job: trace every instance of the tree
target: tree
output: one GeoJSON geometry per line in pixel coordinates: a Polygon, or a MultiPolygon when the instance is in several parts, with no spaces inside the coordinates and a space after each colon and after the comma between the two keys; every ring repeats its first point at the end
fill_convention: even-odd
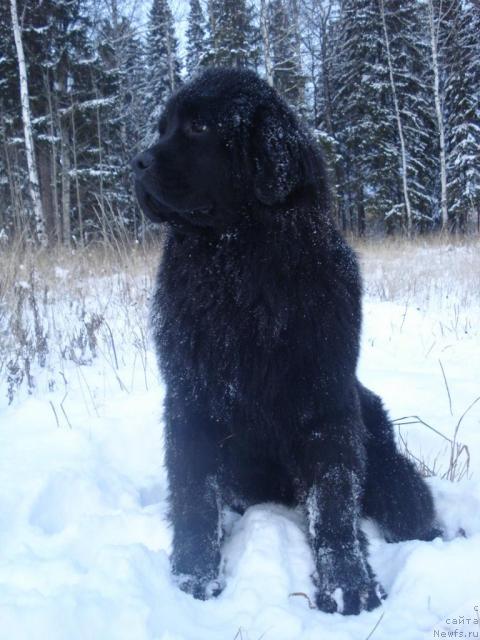
{"type": "Polygon", "coordinates": [[[329,85],[334,87],[333,99],[328,107],[341,157],[339,173],[345,178],[340,191],[343,220],[349,218],[356,223],[358,232],[362,233],[369,218],[380,222],[391,233],[400,225],[411,235],[414,227],[423,228],[432,221],[434,169],[432,160],[433,108],[428,86],[431,75],[427,63],[425,38],[422,32],[422,15],[416,0],[409,0],[399,3],[395,0],[343,0],[336,27],[336,58],[330,66],[329,85]]]}
{"type": "Polygon", "coordinates": [[[92,81],[92,67],[95,61],[92,51],[90,22],[83,12],[83,0],[70,0],[67,4],[61,0],[44,0],[40,3],[25,3],[23,11],[24,39],[25,48],[28,53],[31,82],[30,89],[32,112],[42,205],[44,213],[46,233],[50,242],[58,241],[69,245],[73,238],[73,225],[77,213],[80,217],[82,206],[89,204],[87,195],[94,191],[94,185],[77,171],[82,162],[90,165],[93,158],[89,154],[93,124],[91,119],[85,123],[84,136],[84,150],[78,143],[82,128],[73,116],[82,109],[87,113],[87,105],[94,92],[92,81]]]}
{"type": "Polygon", "coordinates": [[[379,5],[383,31],[385,48],[386,52],[391,91],[395,114],[400,145],[401,163],[402,168],[401,172],[404,202],[406,217],[406,227],[408,236],[412,235],[412,210],[410,202],[409,181],[407,155],[402,119],[398,100],[393,68],[393,62],[390,47],[390,41],[386,21],[384,0],[379,0],[379,5]]]}
{"type": "Polygon", "coordinates": [[[20,88],[21,105],[26,154],[28,169],[28,180],[30,195],[35,223],[35,232],[36,238],[40,243],[45,244],[46,240],[44,214],[40,194],[38,172],[34,144],[32,126],[30,104],[30,98],[26,63],[21,30],[18,17],[18,10],[16,0],[10,0],[11,15],[14,38],[16,47],[20,88]]]}
{"type": "Polygon", "coordinates": [[[447,168],[445,138],[444,107],[444,89],[441,80],[441,63],[440,34],[442,24],[449,10],[448,4],[446,10],[441,0],[439,3],[434,0],[427,0],[428,14],[428,24],[430,40],[430,51],[433,75],[433,92],[435,108],[439,158],[441,194],[440,199],[441,223],[442,229],[446,230],[448,225],[447,179],[447,168]]]}
{"type": "Polygon", "coordinates": [[[439,39],[443,46],[442,68],[445,77],[444,106],[446,169],[447,181],[447,199],[449,226],[456,231],[465,232],[468,219],[480,205],[480,47],[478,37],[480,26],[480,8],[470,3],[465,4],[458,0],[452,0],[451,8],[445,20],[439,39]]]}
{"type": "Polygon", "coordinates": [[[143,138],[147,135],[148,115],[145,110],[145,103],[142,97],[148,86],[145,70],[145,53],[143,44],[132,21],[121,13],[114,0],[111,11],[105,16],[101,23],[98,34],[97,64],[94,77],[96,96],[95,104],[98,151],[97,166],[101,167],[101,190],[97,198],[97,208],[101,217],[102,233],[111,235],[112,231],[126,233],[131,227],[136,238],[139,230],[139,214],[131,184],[130,161],[135,152],[132,144],[141,147],[143,138]]]}
{"type": "Polygon", "coordinates": [[[199,0],[190,0],[190,10],[188,18],[188,25],[186,33],[186,69],[188,77],[192,75],[205,63],[207,49],[206,40],[206,29],[205,18],[199,0]]]}
{"type": "Polygon", "coordinates": [[[390,220],[390,224],[403,213],[403,209],[392,190],[398,179],[398,148],[396,144],[396,128],[391,106],[391,88],[384,56],[381,19],[376,0],[344,0],[341,5],[339,17],[335,26],[337,58],[332,70],[332,78],[335,88],[332,103],[332,119],[341,159],[339,170],[343,180],[340,196],[341,214],[344,228],[348,225],[362,235],[365,231],[368,217],[390,220]]]}
{"type": "Polygon", "coordinates": [[[254,6],[247,4],[246,0],[209,0],[208,7],[209,39],[206,58],[206,63],[220,66],[245,67],[257,68],[259,53],[258,49],[259,39],[258,31],[254,24],[254,6]]]}
{"type": "MultiPolygon", "coordinates": [[[[405,154],[399,153],[402,163],[399,167],[399,176],[402,180],[402,194],[405,202],[405,193],[403,179],[403,161],[407,168],[407,178],[406,182],[411,211],[412,229],[423,231],[432,228],[435,218],[435,199],[434,188],[436,167],[435,152],[435,124],[431,87],[432,70],[429,64],[428,43],[425,32],[425,6],[419,5],[418,0],[405,0],[399,3],[394,0],[384,0],[385,13],[393,78],[398,107],[398,113],[401,123],[405,154]]],[[[397,142],[401,149],[400,134],[398,133],[397,142]]]]}
{"type": "Polygon", "coordinates": [[[265,78],[270,86],[274,86],[273,67],[270,27],[269,14],[269,9],[270,5],[269,0],[260,0],[260,31],[262,44],[263,60],[265,71],[265,78]]]}
{"type": "Polygon", "coordinates": [[[178,48],[173,16],[167,0],[153,0],[149,15],[148,26],[148,49],[147,53],[148,67],[148,78],[146,98],[146,104],[149,117],[147,129],[147,142],[152,140],[155,134],[157,122],[162,108],[170,95],[181,83],[180,71],[181,67],[177,52],[178,48]]]}
{"type": "Polygon", "coordinates": [[[27,182],[22,160],[23,156],[19,158],[19,149],[24,148],[24,138],[17,135],[17,131],[21,129],[21,110],[19,90],[18,63],[12,29],[10,5],[6,3],[0,3],[0,41],[2,45],[0,60],[0,196],[2,204],[0,208],[0,238],[4,240],[20,233],[27,226],[22,221],[24,207],[22,200],[22,184],[27,182]]]}
{"type": "Polygon", "coordinates": [[[268,9],[269,38],[268,45],[270,50],[269,55],[271,62],[271,73],[273,80],[273,84],[295,110],[300,114],[305,110],[305,79],[301,66],[300,42],[298,12],[297,3],[291,0],[271,0],[268,9]]]}
{"type": "Polygon", "coordinates": [[[339,190],[343,190],[341,171],[341,159],[339,155],[339,146],[334,125],[333,111],[334,83],[334,65],[338,58],[339,39],[336,32],[337,24],[336,18],[337,0],[300,0],[300,19],[299,32],[301,36],[303,66],[305,75],[305,87],[306,117],[323,151],[329,173],[331,188],[331,204],[332,212],[340,225],[347,221],[342,218],[339,197],[339,190]]]}

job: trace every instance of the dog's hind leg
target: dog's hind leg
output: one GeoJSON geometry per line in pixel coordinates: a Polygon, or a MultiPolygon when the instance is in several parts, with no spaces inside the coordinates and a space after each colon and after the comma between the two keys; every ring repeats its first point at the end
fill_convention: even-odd
{"type": "Polygon", "coordinates": [[[312,425],[311,434],[298,461],[302,471],[299,498],[305,504],[308,522],[308,532],[316,566],[315,582],[317,587],[316,602],[319,609],[326,612],[339,612],[345,615],[355,615],[364,610],[371,610],[380,604],[384,593],[368,563],[367,540],[360,528],[361,498],[365,467],[364,430],[359,410],[352,402],[344,411],[335,408],[330,414],[319,416],[312,425]],[[321,430],[315,431],[315,424],[321,425],[321,430]]]}
{"type": "Polygon", "coordinates": [[[393,427],[379,397],[358,382],[358,389],[363,419],[367,429],[367,470],[363,498],[363,515],[374,519],[380,525],[387,540],[392,542],[411,539],[430,540],[442,533],[434,525],[435,516],[433,500],[428,486],[410,461],[397,451],[394,436],[393,427]]]}

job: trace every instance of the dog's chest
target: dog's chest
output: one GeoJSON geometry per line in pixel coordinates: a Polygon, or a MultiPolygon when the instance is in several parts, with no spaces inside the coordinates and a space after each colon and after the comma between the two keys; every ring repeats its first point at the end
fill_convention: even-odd
{"type": "Polygon", "coordinates": [[[238,251],[215,251],[197,247],[195,252],[173,250],[166,253],[163,269],[159,275],[155,304],[154,327],[162,368],[167,368],[170,374],[177,375],[173,367],[198,384],[222,385],[225,393],[233,398],[244,391],[250,379],[268,375],[268,369],[278,350],[286,348],[290,317],[287,287],[279,273],[275,275],[267,261],[253,259],[247,249],[243,255],[238,251]]]}
{"type": "Polygon", "coordinates": [[[257,416],[265,411],[266,420],[271,418],[277,406],[285,406],[285,398],[289,398],[292,416],[298,421],[298,407],[308,408],[313,397],[319,399],[356,367],[358,326],[351,321],[356,311],[355,298],[350,299],[348,292],[349,284],[324,276],[320,270],[292,268],[292,264],[256,251],[251,246],[215,248],[194,245],[167,247],[163,268],[160,273],[155,301],[154,328],[161,368],[167,381],[195,400],[205,398],[217,405],[210,410],[224,414],[226,408],[247,407],[257,416]]]}

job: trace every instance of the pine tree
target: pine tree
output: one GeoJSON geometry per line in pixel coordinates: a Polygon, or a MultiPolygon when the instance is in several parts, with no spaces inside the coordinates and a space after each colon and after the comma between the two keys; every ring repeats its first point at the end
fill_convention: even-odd
{"type": "Polygon", "coordinates": [[[344,228],[348,225],[363,235],[369,217],[392,222],[403,214],[400,189],[392,194],[392,182],[395,187],[398,174],[398,149],[396,143],[396,128],[391,99],[391,88],[383,52],[382,28],[377,0],[344,0],[336,27],[338,56],[335,62],[333,80],[336,86],[333,102],[333,125],[338,142],[341,159],[339,167],[342,183],[340,190],[342,221],[344,228]]]}
{"type": "Polygon", "coordinates": [[[188,20],[188,27],[186,33],[186,69],[188,77],[193,75],[199,68],[205,64],[207,50],[206,35],[206,29],[205,18],[199,0],[190,0],[190,10],[188,20]]]}
{"type": "Polygon", "coordinates": [[[0,41],[2,45],[0,55],[0,200],[3,204],[0,208],[0,239],[5,240],[16,234],[19,234],[26,225],[22,220],[22,215],[24,210],[22,185],[27,182],[23,165],[23,139],[17,135],[20,125],[20,102],[18,70],[9,3],[0,3],[0,41]]]}
{"type": "Polygon", "coordinates": [[[181,67],[177,52],[178,44],[175,34],[175,28],[173,16],[167,0],[154,0],[149,14],[148,31],[148,49],[147,54],[149,79],[147,86],[146,104],[149,117],[146,134],[147,142],[152,140],[156,133],[157,121],[163,106],[170,95],[181,83],[180,71],[181,67]]]}
{"type": "MultiPolygon", "coordinates": [[[[134,153],[132,141],[141,147],[141,139],[144,134],[147,116],[142,95],[147,84],[144,69],[145,56],[142,43],[130,21],[118,11],[103,21],[98,36],[98,62],[95,75],[95,86],[97,94],[96,106],[100,109],[97,135],[99,156],[97,160],[102,169],[102,201],[101,215],[114,215],[116,231],[127,233],[131,228],[134,235],[138,236],[138,212],[131,186],[130,161],[134,153]]],[[[110,232],[110,229],[104,231],[105,223],[101,232],[110,232]]]]}
{"type": "Polygon", "coordinates": [[[433,185],[435,170],[435,164],[432,157],[432,139],[435,140],[435,130],[432,95],[430,90],[431,84],[431,71],[428,61],[428,46],[424,31],[425,17],[425,7],[419,7],[417,0],[404,0],[401,4],[394,0],[384,0],[385,25],[389,43],[388,52],[384,41],[384,52],[390,54],[389,62],[392,73],[391,83],[393,104],[397,121],[397,144],[401,161],[399,165],[399,180],[401,180],[404,208],[410,221],[410,233],[414,227],[422,230],[431,227],[434,215],[434,202],[433,185]]]}
{"type": "Polygon", "coordinates": [[[435,197],[436,145],[431,143],[436,140],[434,108],[431,89],[432,83],[432,71],[429,61],[429,45],[425,27],[427,22],[425,6],[419,6],[417,0],[405,0],[401,3],[397,3],[393,0],[388,0],[389,12],[388,17],[392,39],[392,50],[395,62],[395,82],[398,90],[409,164],[409,184],[414,226],[421,231],[431,229],[435,221],[435,197]]]}
{"type": "MultiPolygon", "coordinates": [[[[99,13],[86,16],[84,0],[42,0],[42,3],[26,3],[22,10],[23,38],[29,61],[32,126],[38,165],[41,198],[49,241],[82,242],[98,233],[100,220],[102,233],[137,224],[137,208],[132,194],[129,161],[133,153],[131,141],[140,141],[145,122],[143,94],[144,56],[141,42],[135,35],[131,17],[127,20],[122,14],[123,0],[113,0],[106,6],[88,6],[99,13]]],[[[0,81],[8,90],[0,95],[0,109],[3,115],[0,127],[0,167],[5,166],[5,179],[0,178],[0,192],[7,192],[10,205],[8,229],[24,232],[26,227],[24,215],[28,176],[24,153],[20,144],[22,127],[18,85],[18,74],[11,62],[15,55],[10,52],[9,56],[0,57],[0,81]]],[[[11,25],[5,23],[4,4],[0,8],[0,32],[6,24],[6,45],[12,49],[11,25]]]]}
{"type": "Polygon", "coordinates": [[[422,14],[416,0],[399,3],[395,0],[344,0],[336,31],[338,35],[338,55],[331,69],[335,88],[332,113],[333,126],[342,158],[339,171],[345,183],[341,189],[343,220],[352,219],[361,234],[369,219],[376,220],[392,232],[399,227],[410,230],[429,227],[434,214],[433,186],[435,173],[431,141],[435,139],[433,104],[430,88],[431,73],[427,54],[428,48],[422,14]]]}
{"type": "Polygon", "coordinates": [[[222,66],[241,67],[249,67],[256,68],[259,56],[259,33],[254,24],[254,6],[247,4],[246,0],[210,0],[208,4],[209,39],[206,57],[206,63],[222,66]]]}
{"type": "Polygon", "coordinates": [[[444,22],[441,38],[443,46],[442,64],[444,68],[445,90],[446,164],[449,224],[451,228],[462,232],[466,230],[468,219],[480,206],[480,47],[479,43],[480,15],[480,8],[457,0],[451,0],[450,10],[444,22]]]}
{"type": "MultiPolygon", "coordinates": [[[[24,21],[25,43],[29,56],[32,81],[31,86],[34,134],[37,151],[42,204],[44,209],[46,229],[49,240],[70,243],[72,236],[72,222],[77,212],[71,199],[77,178],[72,167],[72,106],[78,102],[82,93],[91,99],[91,82],[88,89],[82,86],[85,70],[92,63],[91,48],[88,39],[90,24],[83,11],[82,0],[73,0],[67,3],[57,0],[43,0],[42,4],[30,3],[25,4],[24,21]]],[[[92,189],[86,188],[87,194],[92,189]]],[[[76,202],[81,201],[77,195],[76,202]]]]}

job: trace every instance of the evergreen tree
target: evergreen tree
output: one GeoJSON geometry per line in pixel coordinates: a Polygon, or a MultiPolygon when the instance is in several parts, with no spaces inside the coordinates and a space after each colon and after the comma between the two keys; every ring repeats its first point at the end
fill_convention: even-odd
{"type": "Polygon", "coordinates": [[[396,129],[391,100],[391,89],[383,53],[383,40],[380,16],[376,0],[343,0],[336,30],[338,56],[335,63],[333,80],[336,86],[333,102],[333,125],[338,142],[341,159],[339,170],[342,182],[339,192],[343,227],[349,226],[360,234],[364,234],[368,217],[393,220],[403,212],[398,197],[392,197],[392,176],[394,185],[398,174],[398,149],[396,143],[396,129]]]}
{"type": "Polygon", "coordinates": [[[148,29],[148,48],[147,52],[148,70],[148,78],[146,100],[146,106],[149,117],[147,128],[147,142],[151,141],[156,134],[156,129],[158,118],[165,103],[168,98],[180,84],[181,80],[180,73],[181,68],[178,56],[178,44],[175,34],[175,28],[173,16],[167,0],[153,0],[149,16],[148,29]]]}
{"type": "Polygon", "coordinates": [[[147,118],[144,101],[141,97],[146,88],[145,65],[145,58],[143,46],[129,20],[124,15],[114,14],[103,21],[98,34],[98,65],[96,66],[94,78],[97,97],[93,104],[101,111],[100,120],[101,131],[97,126],[97,138],[98,162],[102,170],[101,214],[105,215],[105,209],[109,209],[109,215],[114,215],[117,230],[126,232],[131,226],[136,236],[138,225],[138,212],[131,186],[130,161],[134,153],[132,141],[140,147],[145,128],[147,118]]]}
{"type": "MultiPolygon", "coordinates": [[[[417,228],[424,230],[432,226],[435,209],[434,187],[435,171],[435,151],[432,155],[432,140],[435,140],[435,127],[432,96],[430,88],[432,84],[431,71],[429,64],[428,43],[425,32],[426,16],[425,8],[419,5],[417,0],[405,0],[399,4],[397,0],[385,0],[385,16],[389,40],[394,84],[396,92],[406,155],[408,197],[411,209],[412,224],[417,228]]],[[[399,164],[399,180],[403,177],[403,169],[399,164]]],[[[397,131],[397,149],[399,140],[397,131]]]]}
{"type": "Polygon", "coordinates": [[[348,218],[361,234],[370,218],[392,232],[400,226],[411,229],[415,227],[425,228],[431,224],[435,208],[433,199],[435,164],[432,142],[435,138],[433,103],[430,90],[430,68],[428,64],[428,50],[422,14],[416,0],[399,3],[395,0],[343,0],[336,30],[338,39],[338,56],[332,68],[335,90],[332,113],[333,125],[342,158],[339,171],[345,183],[340,189],[344,227],[348,218]]]}
{"type": "Polygon", "coordinates": [[[21,218],[24,209],[23,202],[23,186],[27,183],[23,163],[23,139],[16,134],[20,129],[20,103],[18,71],[9,4],[5,2],[0,4],[0,40],[1,44],[0,55],[0,200],[3,204],[0,208],[0,241],[20,233],[25,226],[21,218]]]}
{"type": "Polygon", "coordinates": [[[42,3],[25,3],[23,7],[23,34],[26,54],[29,64],[30,88],[34,135],[39,173],[41,197],[47,235],[50,242],[57,241],[71,242],[71,221],[73,208],[71,204],[72,189],[70,111],[74,94],[79,91],[78,78],[84,68],[83,60],[87,57],[89,21],[84,14],[82,0],[72,0],[67,3],[60,0],[43,0],[42,3]]]}
{"type": "Polygon", "coordinates": [[[450,227],[458,231],[465,231],[469,215],[473,216],[480,206],[480,46],[479,42],[480,16],[480,8],[470,3],[466,4],[458,0],[451,0],[450,8],[442,28],[443,49],[442,64],[444,68],[445,88],[445,119],[446,141],[448,209],[450,227]]]}
{"type": "MultiPolygon", "coordinates": [[[[191,0],[186,43],[186,68],[189,75],[207,64],[259,67],[260,34],[266,80],[277,88],[302,118],[307,119],[326,152],[334,187],[333,209],[345,227],[360,233],[378,227],[393,231],[404,227],[408,200],[413,228],[427,231],[435,223],[462,233],[480,219],[480,8],[478,0],[403,0],[260,0],[258,17],[252,0],[208,0],[208,21],[204,21],[201,0],[191,0]]],[[[153,0],[145,41],[139,35],[134,21],[126,12],[129,0],[92,3],[81,0],[16,0],[21,18],[21,33],[28,69],[31,123],[45,224],[48,240],[68,243],[119,232],[141,234],[142,224],[132,192],[129,160],[134,153],[132,141],[140,148],[154,140],[158,116],[168,96],[181,82],[173,18],[167,0],[153,0]]],[[[4,204],[0,211],[0,238],[20,233],[35,237],[34,217],[29,215],[29,178],[19,88],[19,74],[8,1],[0,4],[0,197],[4,204]]]]}
{"type": "Polygon", "coordinates": [[[254,6],[247,4],[246,0],[210,0],[208,4],[209,30],[209,39],[206,57],[206,63],[222,66],[241,67],[250,67],[257,68],[259,55],[259,33],[254,24],[254,6]]]}
{"type": "Polygon", "coordinates": [[[190,0],[190,10],[188,18],[188,27],[186,33],[186,69],[188,77],[193,75],[199,68],[205,64],[207,50],[206,35],[206,29],[205,18],[199,0],[190,0]]]}

